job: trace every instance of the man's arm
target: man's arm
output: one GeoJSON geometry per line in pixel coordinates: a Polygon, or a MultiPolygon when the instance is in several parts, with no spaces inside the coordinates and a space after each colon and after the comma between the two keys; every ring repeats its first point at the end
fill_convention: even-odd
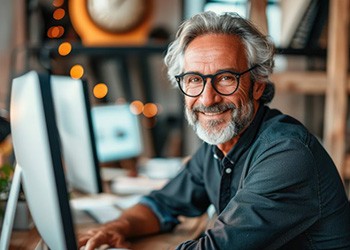
{"type": "Polygon", "coordinates": [[[158,219],[151,209],[146,206],[141,204],[138,204],[124,211],[120,218],[114,221],[105,224],[95,229],[90,230],[83,234],[79,235],[78,239],[78,243],[79,247],[85,246],[85,250],[92,250],[102,245],[106,244],[112,247],[128,247],[129,243],[125,241],[129,238],[145,235],[153,234],[160,231],[160,225],[158,219]]]}

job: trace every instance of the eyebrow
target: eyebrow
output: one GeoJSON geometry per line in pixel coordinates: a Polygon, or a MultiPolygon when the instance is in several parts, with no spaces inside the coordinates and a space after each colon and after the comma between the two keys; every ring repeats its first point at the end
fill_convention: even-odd
{"type": "Polygon", "coordinates": [[[184,71],[183,74],[187,74],[191,73],[195,74],[208,75],[214,75],[221,72],[226,71],[232,71],[234,73],[239,73],[241,72],[233,68],[223,68],[225,69],[220,69],[215,72],[211,74],[203,74],[202,72],[196,71],[184,71]]]}

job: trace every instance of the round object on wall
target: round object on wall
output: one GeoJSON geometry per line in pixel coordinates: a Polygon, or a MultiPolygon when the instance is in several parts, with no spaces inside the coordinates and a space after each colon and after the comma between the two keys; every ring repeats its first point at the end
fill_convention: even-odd
{"type": "Polygon", "coordinates": [[[92,46],[105,45],[141,45],[147,42],[151,24],[153,4],[153,0],[69,0],[69,13],[72,24],[75,30],[81,38],[84,45],[92,46]]]}

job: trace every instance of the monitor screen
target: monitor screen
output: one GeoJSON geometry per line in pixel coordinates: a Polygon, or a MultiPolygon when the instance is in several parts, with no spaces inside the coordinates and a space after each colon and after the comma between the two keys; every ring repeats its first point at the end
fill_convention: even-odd
{"type": "Polygon", "coordinates": [[[55,115],[50,86],[50,78],[48,74],[40,74],[34,71],[31,71],[23,75],[14,79],[12,83],[10,114],[13,145],[17,163],[22,169],[22,178],[23,188],[25,195],[32,217],[37,229],[45,243],[52,249],[76,249],[77,247],[74,235],[74,228],[70,208],[64,173],[61,158],[57,128],[55,122],[55,115]]]}
{"type": "Polygon", "coordinates": [[[138,117],[130,111],[130,107],[128,103],[119,104],[101,105],[92,107],[92,118],[97,150],[98,158],[101,163],[111,162],[134,157],[138,156],[142,153],[143,147],[142,139],[138,117]]]}
{"type": "Polygon", "coordinates": [[[51,78],[52,91],[57,124],[61,142],[63,157],[63,161],[66,171],[67,180],[71,188],[90,194],[102,192],[102,188],[100,170],[97,157],[95,139],[93,132],[91,116],[91,108],[89,100],[87,85],[85,81],[78,79],[73,79],[67,76],[53,76],[51,78]]]}

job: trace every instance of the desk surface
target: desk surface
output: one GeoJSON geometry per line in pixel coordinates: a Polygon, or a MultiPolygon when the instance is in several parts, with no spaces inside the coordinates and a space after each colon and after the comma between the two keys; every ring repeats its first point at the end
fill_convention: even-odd
{"type": "MultiPolygon", "coordinates": [[[[135,239],[131,242],[132,244],[131,249],[136,250],[145,250],[170,249],[184,241],[197,238],[205,229],[208,222],[206,213],[204,216],[193,218],[189,218],[181,217],[180,219],[182,223],[177,226],[173,232],[149,236],[141,238],[135,239]]],[[[41,237],[36,229],[33,228],[29,230],[15,230],[12,232],[9,250],[31,250],[35,249],[41,241],[41,237]]],[[[90,228],[98,226],[98,224],[90,217],[86,215],[82,218],[75,217],[76,222],[75,226],[78,232],[90,228]]],[[[104,179],[104,189],[107,195],[111,193],[109,181],[104,179]]],[[[71,199],[87,196],[78,192],[72,192],[71,199]]],[[[109,170],[107,175],[115,177],[113,172],[112,175],[109,170]]],[[[72,215],[77,216],[74,212],[72,215]]]]}
{"type": "MultiPolygon", "coordinates": [[[[182,223],[178,225],[174,231],[170,233],[159,234],[136,239],[132,241],[131,249],[136,250],[145,250],[170,249],[182,242],[190,239],[194,239],[198,237],[205,228],[207,224],[207,219],[206,215],[201,217],[191,218],[180,218],[182,223]]],[[[29,230],[17,231],[12,232],[11,240],[9,250],[31,250],[35,249],[40,242],[41,238],[36,229],[33,228],[29,230]]],[[[87,224],[85,225],[78,225],[78,230],[82,230],[87,228],[96,226],[96,224],[87,224]]]]}

